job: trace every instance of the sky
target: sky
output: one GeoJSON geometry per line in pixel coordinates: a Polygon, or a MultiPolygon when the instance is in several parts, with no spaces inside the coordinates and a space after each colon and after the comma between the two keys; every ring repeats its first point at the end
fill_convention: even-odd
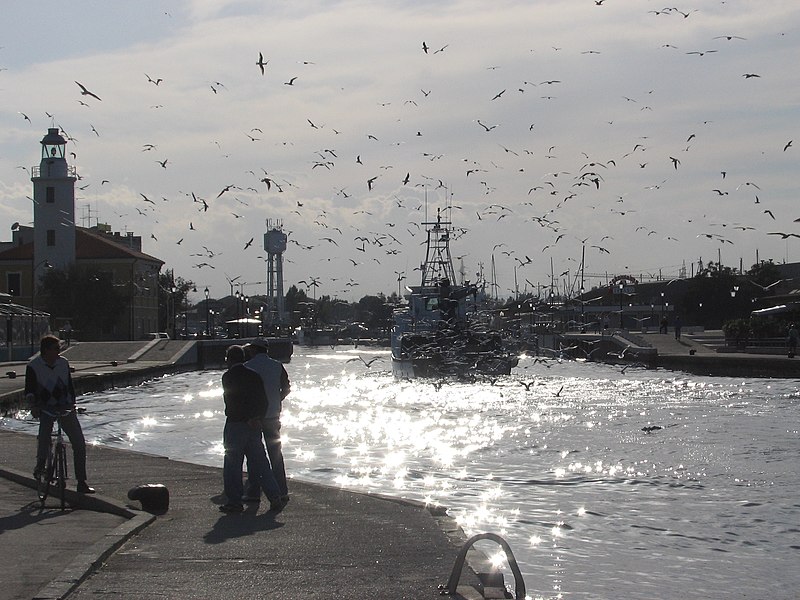
{"type": "Polygon", "coordinates": [[[457,274],[500,298],[556,290],[568,293],[605,284],[619,274],[645,281],[696,273],[700,261],[747,268],[758,260],[800,262],[800,212],[796,186],[800,154],[800,4],[793,0],[696,0],[670,7],[654,0],[341,1],[287,2],[201,0],[116,2],[6,2],[0,41],[0,240],[11,240],[11,223],[32,223],[30,167],[40,163],[40,141],[50,127],[60,127],[67,139],[68,162],[77,168],[76,221],[81,227],[101,223],[142,237],[143,251],[163,260],[176,273],[216,299],[236,289],[248,295],[265,293],[266,269],[263,234],[278,222],[290,240],[284,258],[284,288],[295,285],[312,295],[351,300],[419,284],[424,250],[424,222],[441,213],[457,229],[451,247],[457,274]],[[82,94],[77,81],[96,97],[82,94]]]}

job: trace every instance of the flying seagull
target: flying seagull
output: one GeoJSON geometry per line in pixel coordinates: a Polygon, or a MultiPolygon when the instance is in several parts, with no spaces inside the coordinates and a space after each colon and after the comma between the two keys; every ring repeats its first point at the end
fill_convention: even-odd
{"type": "Polygon", "coordinates": [[[101,98],[87,89],[84,85],[79,82],[75,81],[76,84],[80,87],[82,96],[83,95],[87,95],[97,99],[99,101],[101,101],[101,98]]]}
{"type": "Polygon", "coordinates": [[[265,62],[263,58],[263,54],[259,51],[259,59],[256,64],[260,68],[262,76],[265,74],[265,66],[269,63],[269,59],[265,62]]]}

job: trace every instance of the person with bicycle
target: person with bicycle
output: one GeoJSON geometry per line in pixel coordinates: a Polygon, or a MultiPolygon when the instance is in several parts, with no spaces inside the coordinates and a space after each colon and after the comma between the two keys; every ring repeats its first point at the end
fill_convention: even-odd
{"type": "Polygon", "coordinates": [[[73,459],[78,493],[91,494],[96,491],[87,484],[86,453],[86,443],[76,411],[76,397],[68,361],[60,355],[60,339],[50,334],[41,338],[39,355],[32,359],[26,367],[25,380],[25,395],[33,417],[39,419],[39,426],[36,465],[33,478],[42,478],[48,452],[52,430],[57,418],[69,439],[73,452],[73,459]]]}

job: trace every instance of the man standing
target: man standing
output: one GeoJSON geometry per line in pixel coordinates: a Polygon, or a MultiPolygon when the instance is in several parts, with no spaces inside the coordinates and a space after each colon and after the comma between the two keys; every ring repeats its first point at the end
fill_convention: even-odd
{"type": "Polygon", "coordinates": [[[266,410],[267,400],[262,381],[258,374],[244,366],[245,353],[241,346],[233,345],[228,348],[226,354],[226,363],[229,369],[222,375],[222,382],[226,419],[223,435],[224,448],[223,481],[227,503],[219,507],[222,512],[231,513],[243,511],[242,498],[243,493],[242,474],[243,459],[247,457],[248,471],[254,475],[270,502],[270,510],[278,512],[283,508],[280,490],[270,467],[262,440],[261,420],[266,410]]]}
{"type": "Polygon", "coordinates": [[[25,395],[33,417],[40,420],[38,436],[37,457],[34,472],[34,478],[38,479],[44,476],[45,464],[49,450],[52,430],[57,418],[72,445],[74,466],[78,493],[91,494],[96,491],[87,484],[86,457],[86,447],[85,440],[76,410],[76,397],[68,361],[60,355],[60,339],[52,335],[42,337],[40,344],[40,354],[29,362],[26,368],[25,379],[25,395]]]}
{"type": "MultiPolygon", "coordinates": [[[[281,446],[280,432],[281,426],[280,417],[282,406],[282,401],[290,392],[290,383],[288,375],[282,363],[273,359],[268,355],[269,347],[269,341],[263,338],[259,338],[245,347],[247,354],[251,357],[244,365],[260,375],[268,402],[267,408],[262,420],[262,428],[268,456],[281,493],[281,499],[284,505],[289,502],[289,497],[283,456],[281,446]]],[[[248,469],[248,482],[245,499],[258,499],[259,491],[248,469]]]]}
{"type": "Polygon", "coordinates": [[[788,355],[789,358],[794,358],[797,350],[798,341],[800,341],[800,335],[795,324],[796,323],[790,323],[787,335],[788,355]]]}

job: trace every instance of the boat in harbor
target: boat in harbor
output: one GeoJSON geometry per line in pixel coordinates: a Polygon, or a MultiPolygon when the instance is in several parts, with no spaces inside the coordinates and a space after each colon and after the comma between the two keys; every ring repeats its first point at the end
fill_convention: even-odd
{"type": "Polygon", "coordinates": [[[421,269],[422,273],[420,286],[406,286],[408,303],[394,311],[394,324],[391,335],[392,366],[396,377],[452,377],[467,378],[477,375],[496,375],[509,374],[518,361],[518,357],[505,349],[501,335],[481,322],[477,303],[478,287],[468,282],[457,284],[450,251],[452,223],[443,219],[438,211],[436,221],[423,224],[427,231],[426,257],[421,269]]]}

